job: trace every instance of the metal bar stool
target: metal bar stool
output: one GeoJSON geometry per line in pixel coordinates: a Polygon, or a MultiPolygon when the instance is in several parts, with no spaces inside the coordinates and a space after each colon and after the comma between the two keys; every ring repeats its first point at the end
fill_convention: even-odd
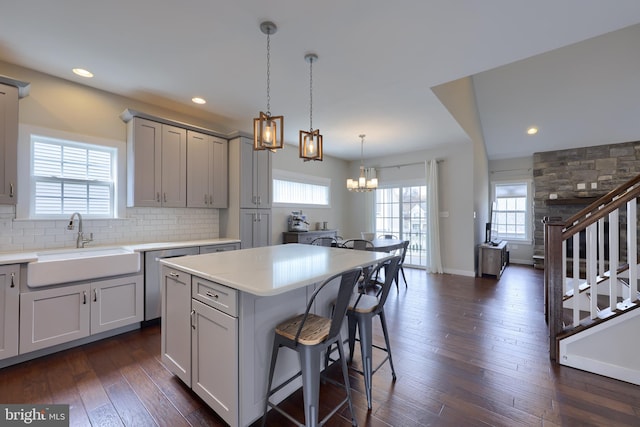
{"type": "Polygon", "coordinates": [[[362,271],[361,267],[334,275],[321,283],[309,299],[305,313],[290,319],[278,325],[275,329],[275,333],[271,359],[264,415],[261,424],[265,425],[269,407],[273,408],[298,426],[321,426],[347,402],[352,418],[352,425],[357,426],[353,410],[347,367],[343,349],[340,331],[355,284],[362,271]],[[322,352],[333,344],[337,344],[341,362],[344,385],[327,378],[325,380],[345,387],[346,397],[323,419],[319,423],[318,418],[321,359],[322,352]],[[299,376],[302,376],[305,424],[302,424],[271,401],[270,397],[299,376]],[[273,375],[280,347],[287,347],[299,353],[301,370],[296,374],[278,386],[272,389],[273,375]],[[340,284],[336,301],[331,318],[316,315],[310,312],[317,294],[330,282],[340,277],[340,284]]]}
{"type": "Polygon", "coordinates": [[[385,268],[385,279],[382,287],[375,296],[357,293],[352,295],[347,312],[349,335],[348,339],[350,352],[349,363],[353,357],[354,346],[356,340],[360,341],[363,371],[355,370],[364,376],[365,387],[368,409],[372,409],[372,375],[388,360],[391,368],[393,381],[396,380],[384,310],[384,305],[393,281],[396,275],[401,257],[395,256],[389,260],[379,264],[370,274],[370,279],[377,276],[381,268],[385,268]],[[379,316],[383,332],[386,348],[375,345],[372,338],[373,320],[374,316],[379,316]],[[374,370],[373,366],[373,347],[386,352],[386,356],[374,370]],[[358,340],[356,337],[356,326],[358,330],[358,340]]]}

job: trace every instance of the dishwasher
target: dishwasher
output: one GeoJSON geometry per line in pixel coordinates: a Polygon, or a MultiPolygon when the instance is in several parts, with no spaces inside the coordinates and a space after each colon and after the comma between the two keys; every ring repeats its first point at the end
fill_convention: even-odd
{"type": "Polygon", "coordinates": [[[160,318],[161,314],[161,265],[159,260],[164,259],[199,254],[199,247],[194,247],[177,248],[145,252],[145,293],[145,309],[144,318],[145,322],[160,318]]]}

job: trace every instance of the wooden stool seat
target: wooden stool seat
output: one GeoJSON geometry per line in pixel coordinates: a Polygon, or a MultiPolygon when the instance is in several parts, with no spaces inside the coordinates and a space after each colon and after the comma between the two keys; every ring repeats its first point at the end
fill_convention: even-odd
{"type": "MultiPolygon", "coordinates": [[[[328,337],[331,324],[331,319],[313,314],[309,313],[298,337],[298,342],[305,345],[314,345],[323,341],[328,337]]],[[[305,315],[301,314],[276,326],[275,333],[294,341],[299,328],[304,319],[305,315]]]]}

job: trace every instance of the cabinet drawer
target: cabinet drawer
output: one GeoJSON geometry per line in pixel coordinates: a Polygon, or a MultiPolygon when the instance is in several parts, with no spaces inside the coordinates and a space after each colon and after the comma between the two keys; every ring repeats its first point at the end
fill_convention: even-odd
{"type": "Polygon", "coordinates": [[[233,289],[223,285],[197,277],[192,277],[192,297],[197,300],[205,304],[215,308],[231,316],[237,317],[237,291],[233,289]]]}

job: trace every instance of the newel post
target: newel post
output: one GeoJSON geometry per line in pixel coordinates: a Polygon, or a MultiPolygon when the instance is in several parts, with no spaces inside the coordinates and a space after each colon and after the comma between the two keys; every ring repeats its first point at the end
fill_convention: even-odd
{"type": "Polygon", "coordinates": [[[549,332],[549,344],[550,358],[557,361],[558,353],[558,347],[556,337],[563,331],[562,321],[563,299],[563,264],[562,241],[562,232],[565,225],[561,218],[553,217],[545,217],[543,221],[545,233],[544,234],[544,248],[545,258],[544,262],[545,298],[545,312],[547,317],[549,332]]]}

